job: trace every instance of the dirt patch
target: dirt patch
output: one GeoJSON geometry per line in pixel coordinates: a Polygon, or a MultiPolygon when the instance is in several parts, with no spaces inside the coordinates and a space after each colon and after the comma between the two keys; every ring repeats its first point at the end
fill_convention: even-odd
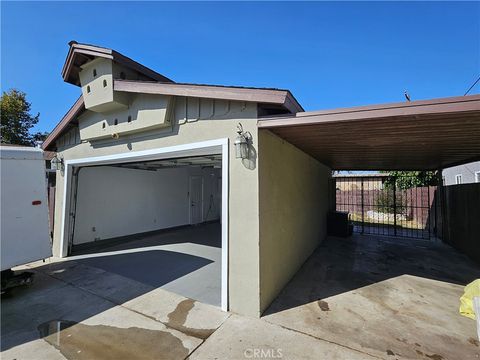
{"type": "Polygon", "coordinates": [[[40,325],[38,329],[42,338],[61,352],[68,360],[80,360],[103,359],[107,360],[130,359],[175,359],[184,358],[189,355],[189,350],[183,346],[182,341],[170,333],[165,331],[145,329],[136,327],[124,328],[102,325],[89,325],[61,320],[55,320],[40,325]]]}
{"type": "Polygon", "coordinates": [[[386,352],[388,354],[386,355],[393,356],[395,355],[393,351],[388,349],[386,352]]]}
{"type": "Polygon", "coordinates": [[[174,311],[168,314],[168,320],[167,325],[187,335],[202,339],[203,340],[209,337],[216,329],[205,329],[191,328],[184,325],[190,310],[194,307],[195,301],[190,299],[187,299],[180,302],[177,306],[174,311]]]}
{"type": "Polygon", "coordinates": [[[479,342],[478,340],[471,337],[468,340],[469,343],[477,347],[479,347],[479,342]]]}
{"type": "Polygon", "coordinates": [[[323,311],[330,311],[329,305],[328,302],[322,300],[318,300],[318,304],[319,308],[323,311]]]}

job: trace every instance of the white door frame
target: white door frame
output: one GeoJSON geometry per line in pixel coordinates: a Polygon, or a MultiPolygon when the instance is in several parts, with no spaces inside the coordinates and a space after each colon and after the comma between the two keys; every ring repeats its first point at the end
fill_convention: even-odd
{"type": "Polygon", "coordinates": [[[72,172],[74,167],[78,167],[96,165],[105,165],[125,162],[157,160],[171,158],[208,155],[222,153],[222,204],[221,231],[222,237],[221,276],[221,307],[224,311],[228,311],[228,222],[229,218],[228,214],[229,202],[228,194],[229,178],[229,138],[218,139],[186,144],[118,154],[69,160],[65,160],[64,179],[64,185],[61,228],[60,251],[60,256],[65,258],[68,254],[68,236],[70,232],[69,226],[66,223],[68,216],[67,212],[71,210],[70,197],[72,182],[72,172]]]}
{"type": "MultiPolygon", "coordinates": [[[[201,209],[200,207],[201,213],[201,219],[200,223],[204,221],[204,179],[203,175],[190,175],[189,178],[189,208],[188,206],[189,212],[189,221],[190,225],[193,225],[192,220],[192,211],[191,207],[192,199],[192,179],[196,177],[201,179],[201,194],[200,192],[201,200],[201,209]]],[[[199,223],[194,223],[197,224],[199,223]]]]}

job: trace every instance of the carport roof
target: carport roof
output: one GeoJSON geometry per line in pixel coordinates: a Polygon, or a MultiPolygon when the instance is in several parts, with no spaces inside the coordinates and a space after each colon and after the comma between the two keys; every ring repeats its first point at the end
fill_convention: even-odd
{"type": "Polygon", "coordinates": [[[480,159],[480,95],[467,96],[388,104],[299,113],[287,116],[260,118],[258,124],[259,129],[268,129],[333,169],[344,170],[433,170],[452,166],[480,159]]]}

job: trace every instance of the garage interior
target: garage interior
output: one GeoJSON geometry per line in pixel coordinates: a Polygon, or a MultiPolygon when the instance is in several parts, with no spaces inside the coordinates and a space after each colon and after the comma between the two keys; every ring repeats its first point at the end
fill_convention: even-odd
{"type": "Polygon", "coordinates": [[[69,248],[70,259],[85,265],[96,267],[137,281],[152,286],[164,289],[215,306],[221,306],[222,237],[221,233],[222,155],[206,155],[167,159],[80,167],[76,169],[72,194],[75,200],[71,205],[75,216],[71,218],[72,230],[69,248]]]}

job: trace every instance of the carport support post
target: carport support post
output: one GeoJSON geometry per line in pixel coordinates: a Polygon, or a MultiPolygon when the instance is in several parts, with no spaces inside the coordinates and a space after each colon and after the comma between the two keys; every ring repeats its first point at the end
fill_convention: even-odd
{"type": "Polygon", "coordinates": [[[364,179],[362,176],[361,181],[361,202],[362,220],[362,230],[361,232],[363,235],[364,231],[364,179]]]}
{"type": "MultiPolygon", "coordinates": [[[[396,201],[397,203],[396,194],[396,181],[394,181],[393,186],[393,201],[394,219],[394,236],[398,235],[397,234],[397,217],[396,219],[397,214],[397,210],[396,201]]],[[[388,197],[387,198],[388,200],[388,197]]]]}
{"type": "Polygon", "coordinates": [[[437,171],[437,189],[438,193],[436,197],[438,201],[438,206],[440,206],[439,212],[440,213],[436,215],[440,217],[441,228],[439,230],[438,227],[439,220],[438,218],[435,220],[437,229],[436,232],[436,236],[441,237],[442,242],[448,242],[446,238],[446,220],[445,197],[445,191],[443,182],[443,178],[442,173],[444,169],[440,168],[437,171]]]}

